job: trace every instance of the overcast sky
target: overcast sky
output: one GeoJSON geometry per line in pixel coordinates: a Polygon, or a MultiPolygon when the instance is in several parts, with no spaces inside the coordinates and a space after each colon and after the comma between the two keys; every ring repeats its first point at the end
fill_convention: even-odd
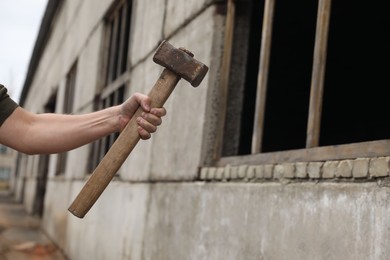
{"type": "Polygon", "coordinates": [[[48,0],[0,0],[0,83],[7,87],[13,100],[19,100],[19,96],[24,82],[29,62],[38,32],[42,17],[48,0]]]}

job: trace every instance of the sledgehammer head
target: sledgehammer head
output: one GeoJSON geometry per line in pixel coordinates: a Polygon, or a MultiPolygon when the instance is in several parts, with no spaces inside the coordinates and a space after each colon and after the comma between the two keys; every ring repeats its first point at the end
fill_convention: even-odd
{"type": "Polygon", "coordinates": [[[158,48],[153,58],[154,62],[166,68],[180,76],[182,78],[190,82],[193,87],[197,87],[201,82],[207,73],[208,71],[208,67],[194,58],[192,53],[182,48],[176,48],[166,41],[163,41],[158,48]]]}

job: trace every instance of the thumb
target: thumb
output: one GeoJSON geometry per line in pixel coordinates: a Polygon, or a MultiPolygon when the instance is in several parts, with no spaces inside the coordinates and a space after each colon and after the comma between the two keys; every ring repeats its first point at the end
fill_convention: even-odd
{"type": "Polygon", "coordinates": [[[142,108],[145,112],[150,112],[151,108],[151,101],[149,97],[147,96],[145,96],[141,99],[140,104],[142,108]]]}
{"type": "Polygon", "coordinates": [[[151,106],[151,102],[150,98],[146,95],[139,93],[135,93],[134,96],[137,102],[145,112],[150,112],[151,106]]]}

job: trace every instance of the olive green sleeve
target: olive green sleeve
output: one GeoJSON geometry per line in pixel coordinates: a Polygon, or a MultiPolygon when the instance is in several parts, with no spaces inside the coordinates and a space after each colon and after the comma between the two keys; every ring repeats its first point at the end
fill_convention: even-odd
{"type": "Polygon", "coordinates": [[[0,83],[0,127],[4,122],[13,112],[18,106],[18,104],[11,99],[7,93],[7,89],[2,85],[0,83]]]}

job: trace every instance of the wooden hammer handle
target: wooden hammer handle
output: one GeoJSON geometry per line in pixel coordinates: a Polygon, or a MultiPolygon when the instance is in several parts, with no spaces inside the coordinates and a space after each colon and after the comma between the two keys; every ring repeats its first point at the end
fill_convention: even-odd
{"type": "MultiPolygon", "coordinates": [[[[74,215],[82,219],[103,192],[121,166],[140,139],[139,132],[138,134],[136,119],[143,111],[140,106],[112,146],[106,154],[71,205],[68,210],[74,215]]],[[[164,104],[174,89],[181,77],[167,69],[164,70],[148,95],[151,99],[151,107],[161,108],[164,104]]]]}

